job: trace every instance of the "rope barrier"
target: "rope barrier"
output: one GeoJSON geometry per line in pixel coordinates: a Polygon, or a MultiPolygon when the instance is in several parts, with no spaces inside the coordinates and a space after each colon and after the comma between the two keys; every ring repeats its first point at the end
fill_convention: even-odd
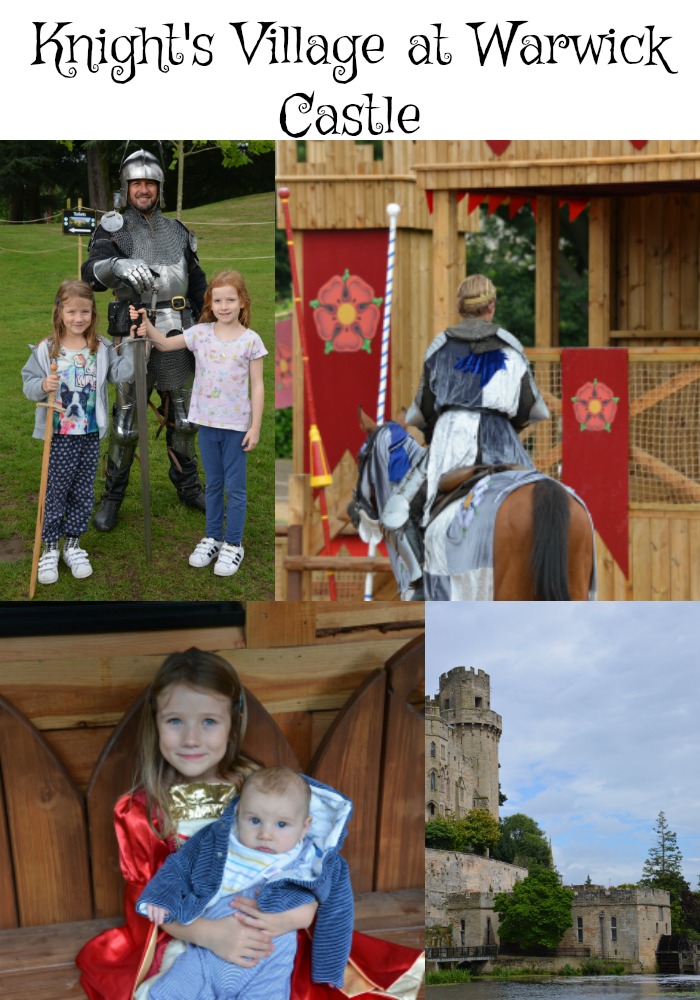
{"type": "MultiPolygon", "coordinates": [[[[199,226],[227,227],[234,226],[275,226],[274,220],[266,221],[260,221],[238,222],[234,220],[218,222],[214,221],[212,222],[198,221],[195,219],[189,219],[190,224],[195,224],[199,226]]],[[[0,224],[16,226],[42,224],[46,224],[47,220],[44,215],[38,218],[27,220],[12,220],[0,218],[0,224]]],[[[65,211],[71,211],[74,209],[63,209],[49,215],[51,219],[59,219],[63,215],[65,211]]],[[[96,212],[101,215],[106,214],[105,210],[101,210],[97,209],[96,212]]],[[[87,207],[85,205],[80,209],[75,209],[81,211],[87,207]]]]}

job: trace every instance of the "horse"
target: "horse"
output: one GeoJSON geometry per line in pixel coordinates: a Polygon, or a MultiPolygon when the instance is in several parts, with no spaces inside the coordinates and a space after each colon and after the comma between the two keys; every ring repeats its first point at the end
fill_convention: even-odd
{"type": "MultiPolygon", "coordinates": [[[[523,467],[496,466],[454,470],[441,478],[439,495],[422,536],[423,551],[415,542],[425,490],[412,494],[418,466],[425,460],[426,450],[409,436],[402,424],[392,420],[378,427],[365,418],[360,421],[368,436],[359,456],[358,480],[349,510],[355,523],[380,524],[386,538],[393,568],[403,599],[527,601],[590,600],[595,594],[594,536],[590,517],[582,501],[558,481],[523,467]],[[404,494],[403,507],[411,515],[406,526],[414,538],[407,540],[404,530],[388,530],[382,515],[389,499],[404,494]],[[465,566],[467,532],[479,511],[478,531],[487,531],[489,516],[492,525],[479,544],[482,550],[475,562],[465,566]],[[395,459],[400,449],[404,453],[398,467],[395,459]],[[421,570],[424,595],[416,576],[421,570]],[[491,513],[483,514],[497,497],[491,513]],[[388,472],[393,462],[394,474],[388,472]]],[[[473,526],[470,545],[476,535],[473,526]]]]}

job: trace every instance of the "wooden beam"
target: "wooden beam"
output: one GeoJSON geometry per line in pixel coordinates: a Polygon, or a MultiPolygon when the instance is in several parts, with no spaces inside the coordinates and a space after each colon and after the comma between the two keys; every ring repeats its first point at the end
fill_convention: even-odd
{"type": "Polygon", "coordinates": [[[537,200],[536,239],[535,308],[536,317],[535,332],[535,342],[537,347],[549,347],[558,345],[558,262],[559,216],[558,199],[546,196],[539,196],[537,200]]]}
{"type": "Polygon", "coordinates": [[[455,304],[457,288],[464,274],[464,251],[460,254],[460,237],[457,218],[457,198],[455,192],[437,191],[435,195],[433,205],[433,289],[432,300],[433,304],[432,329],[436,332],[441,331],[455,319],[455,304]]]}
{"type": "Polygon", "coordinates": [[[589,242],[589,347],[604,347],[609,345],[609,333],[611,326],[612,300],[611,247],[611,230],[612,206],[609,199],[595,198],[590,203],[589,242]]]}

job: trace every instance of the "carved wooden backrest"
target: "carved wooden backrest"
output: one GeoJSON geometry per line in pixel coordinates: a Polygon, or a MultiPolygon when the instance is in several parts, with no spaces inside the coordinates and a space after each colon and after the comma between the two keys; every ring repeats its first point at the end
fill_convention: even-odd
{"type": "Polygon", "coordinates": [[[3,927],[30,926],[87,919],[91,917],[92,906],[84,808],[82,797],[64,768],[39,732],[5,700],[0,697],[0,768],[3,792],[2,813],[0,817],[0,859],[3,875],[0,881],[0,915],[3,927]]]}
{"type": "MultiPolygon", "coordinates": [[[[84,798],[42,735],[8,702],[0,700],[0,870],[11,875],[0,880],[0,927],[29,926],[120,915],[122,910],[123,886],[112,819],[114,804],[133,784],[139,720],[145,691],[121,720],[96,763],[84,798]]],[[[344,854],[349,863],[355,892],[422,887],[424,882],[423,845],[423,718],[409,703],[410,694],[423,683],[424,640],[418,637],[393,656],[383,669],[375,670],[353,694],[328,730],[309,768],[309,774],[347,794],[354,801],[354,813],[344,854]]],[[[249,723],[243,751],[267,765],[284,764],[298,770],[298,761],[275,721],[251,694],[247,692],[249,723]]]]}

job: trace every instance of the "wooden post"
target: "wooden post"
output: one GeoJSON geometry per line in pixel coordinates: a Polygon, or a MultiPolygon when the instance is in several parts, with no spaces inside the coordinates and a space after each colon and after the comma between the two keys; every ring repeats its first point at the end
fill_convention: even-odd
{"type": "Polygon", "coordinates": [[[612,203],[610,198],[593,198],[590,204],[589,226],[589,347],[602,347],[609,346],[610,340],[609,334],[612,327],[612,261],[611,242],[612,220],[612,203]]]}
{"type": "Polygon", "coordinates": [[[455,318],[455,305],[457,288],[464,273],[464,250],[460,254],[457,212],[457,196],[455,191],[435,190],[433,200],[433,264],[432,268],[433,304],[433,321],[432,328],[435,334],[446,328],[455,318]]]}
{"type": "MultiPolygon", "coordinates": [[[[289,482],[289,514],[288,555],[299,555],[307,552],[310,538],[310,527],[313,508],[309,475],[290,475],[289,482]]],[[[287,600],[310,600],[312,592],[311,575],[302,571],[297,574],[290,574],[287,583],[287,600]]]]}
{"type": "MultiPolygon", "coordinates": [[[[301,343],[296,311],[292,309],[292,322],[293,336],[292,340],[293,406],[293,415],[292,438],[293,460],[292,468],[295,474],[301,474],[304,470],[305,424],[305,406],[304,365],[302,359],[301,343]]],[[[303,295],[304,283],[303,232],[296,232],[295,239],[298,251],[297,256],[297,268],[299,283],[303,295]]]]}
{"type": "Polygon", "coordinates": [[[558,346],[559,341],[559,317],[558,313],[559,285],[558,265],[559,215],[558,199],[548,196],[537,196],[536,242],[535,305],[536,318],[535,329],[535,346],[540,347],[558,346]]]}
{"type": "MultiPolygon", "coordinates": [[[[82,257],[83,245],[82,240],[82,236],[79,232],[78,237],[78,279],[81,280],[82,257]]],[[[81,196],[78,200],[78,208],[81,209],[84,203],[81,196]]]]}

